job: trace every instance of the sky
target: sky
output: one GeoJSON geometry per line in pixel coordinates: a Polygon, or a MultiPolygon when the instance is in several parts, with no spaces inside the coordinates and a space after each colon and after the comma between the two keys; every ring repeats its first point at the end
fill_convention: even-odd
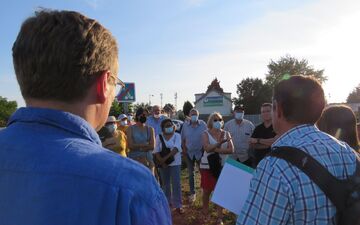
{"type": "Polygon", "coordinates": [[[194,93],[204,93],[212,80],[217,77],[224,91],[232,93],[232,97],[236,97],[236,86],[243,78],[250,77],[264,79],[267,72],[267,66],[271,59],[275,61],[288,54],[299,59],[306,58],[315,69],[324,69],[328,80],[324,85],[325,92],[329,102],[344,102],[349,94],[360,82],[360,76],[358,71],[360,60],[360,1],[356,0],[183,0],[68,0],[61,1],[26,0],[12,0],[0,9],[0,25],[1,29],[0,42],[0,96],[17,101],[19,106],[25,106],[16,80],[12,62],[12,45],[23,21],[41,7],[60,10],[75,10],[97,20],[112,32],[119,44],[119,62],[120,68],[118,77],[125,82],[135,82],[137,102],[149,102],[160,105],[160,94],[163,93],[163,105],[167,103],[175,104],[175,93],[177,93],[177,108],[181,109],[184,101],[195,101],[194,93]]]}

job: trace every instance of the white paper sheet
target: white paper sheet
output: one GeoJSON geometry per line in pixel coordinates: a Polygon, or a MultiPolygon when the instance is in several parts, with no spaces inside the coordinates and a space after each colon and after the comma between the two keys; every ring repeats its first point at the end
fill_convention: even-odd
{"type": "Polygon", "coordinates": [[[232,212],[239,215],[248,195],[249,191],[250,181],[252,178],[253,169],[232,159],[229,157],[227,158],[221,173],[218,179],[211,201],[232,212]]]}

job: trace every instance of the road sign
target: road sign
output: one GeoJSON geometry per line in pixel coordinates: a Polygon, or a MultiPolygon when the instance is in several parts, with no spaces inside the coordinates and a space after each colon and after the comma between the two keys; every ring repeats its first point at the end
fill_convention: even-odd
{"type": "Polygon", "coordinates": [[[120,102],[135,102],[135,83],[125,83],[124,82],[125,86],[120,92],[117,96],[117,100],[120,102]]]}

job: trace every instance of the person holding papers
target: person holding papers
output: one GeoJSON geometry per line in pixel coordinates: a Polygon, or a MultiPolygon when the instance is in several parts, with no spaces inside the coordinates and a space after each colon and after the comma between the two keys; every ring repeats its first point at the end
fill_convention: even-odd
{"type": "MultiPolygon", "coordinates": [[[[204,150],[204,153],[201,159],[200,165],[201,181],[201,187],[203,191],[203,213],[208,215],[209,203],[209,199],[210,195],[214,189],[217,179],[214,175],[212,165],[211,159],[215,156],[220,155],[221,159],[221,165],[223,165],[225,157],[224,154],[232,154],[234,148],[230,133],[222,129],[223,125],[223,120],[221,114],[216,112],[209,116],[207,124],[208,129],[203,133],[202,138],[204,150]]],[[[222,209],[218,207],[218,215],[219,219],[218,224],[222,224],[222,209]]]]}

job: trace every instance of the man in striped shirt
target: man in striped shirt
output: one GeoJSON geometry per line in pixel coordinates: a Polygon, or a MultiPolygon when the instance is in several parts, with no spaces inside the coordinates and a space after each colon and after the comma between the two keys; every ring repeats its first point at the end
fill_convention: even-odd
{"type": "MultiPolygon", "coordinates": [[[[236,224],[294,224],[299,225],[336,224],[336,209],[334,205],[311,179],[296,167],[281,159],[272,157],[268,157],[261,161],[256,170],[250,185],[250,191],[236,224]]],[[[312,78],[301,76],[292,76],[291,78],[280,82],[274,89],[272,118],[275,131],[280,137],[271,147],[288,146],[295,147],[309,154],[325,167],[333,175],[340,179],[346,179],[355,172],[356,164],[355,154],[348,145],[318,130],[314,125],[320,116],[325,105],[324,93],[320,84],[312,78]]]]}

